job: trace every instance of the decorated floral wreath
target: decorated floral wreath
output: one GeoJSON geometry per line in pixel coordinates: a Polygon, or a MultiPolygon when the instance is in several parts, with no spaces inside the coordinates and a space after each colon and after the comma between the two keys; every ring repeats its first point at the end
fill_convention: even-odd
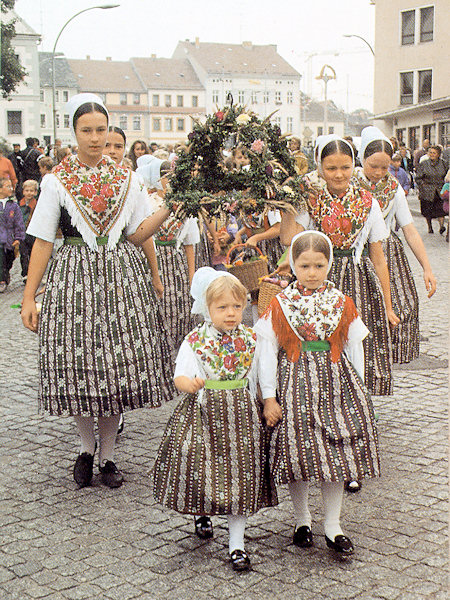
{"type": "Polygon", "coordinates": [[[295,163],[288,150],[286,141],[281,134],[280,128],[270,122],[271,115],[263,120],[242,106],[231,105],[208,116],[204,124],[195,119],[193,131],[188,135],[189,143],[187,150],[180,152],[169,180],[169,188],[166,194],[166,203],[171,210],[176,206],[175,214],[179,219],[200,215],[207,218],[226,213],[237,215],[260,213],[269,210],[291,210],[305,205],[298,191],[298,177],[295,170],[295,163]],[[231,154],[236,147],[244,148],[250,162],[247,168],[239,170],[231,165],[227,165],[226,154],[231,154]]]}

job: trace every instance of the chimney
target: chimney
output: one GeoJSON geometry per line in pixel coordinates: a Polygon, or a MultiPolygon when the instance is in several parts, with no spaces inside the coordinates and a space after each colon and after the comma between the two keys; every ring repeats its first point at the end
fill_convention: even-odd
{"type": "Polygon", "coordinates": [[[112,57],[106,57],[106,61],[112,61],[112,57]]]}
{"type": "Polygon", "coordinates": [[[195,47],[198,48],[200,47],[200,44],[199,37],[196,37],[195,40],[195,47]]]}
{"type": "Polygon", "coordinates": [[[86,60],[90,60],[91,56],[90,58],[90,55],[86,55],[86,60]]]}

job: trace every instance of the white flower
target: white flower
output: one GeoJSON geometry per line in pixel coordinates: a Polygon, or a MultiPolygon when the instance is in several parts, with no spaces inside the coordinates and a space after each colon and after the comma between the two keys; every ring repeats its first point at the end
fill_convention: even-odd
{"type": "Polygon", "coordinates": [[[291,196],[293,196],[295,195],[293,189],[289,186],[286,185],[282,187],[282,191],[283,191],[287,194],[291,196]]]}
{"type": "Polygon", "coordinates": [[[244,125],[248,123],[251,119],[251,118],[248,114],[244,113],[241,113],[236,119],[236,123],[239,125],[244,124],[244,125]]]}

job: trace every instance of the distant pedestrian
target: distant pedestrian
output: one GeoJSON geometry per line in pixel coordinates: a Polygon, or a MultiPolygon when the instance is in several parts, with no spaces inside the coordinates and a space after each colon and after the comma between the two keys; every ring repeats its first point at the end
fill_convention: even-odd
{"type": "Polygon", "coordinates": [[[149,150],[145,141],[141,140],[136,140],[132,145],[129,152],[127,156],[131,161],[132,165],[132,169],[134,172],[137,168],[137,159],[141,156],[149,154],[149,150]]]}
{"type": "Polygon", "coordinates": [[[440,226],[439,233],[441,234],[445,232],[444,220],[445,214],[443,207],[443,202],[440,193],[445,181],[447,170],[443,162],[440,158],[441,150],[439,146],[430,146],[428,152],[428,158],[424,161],[419,163],[416,172],[416,183],[418,187],[421,210],[421,214],[425,217],[428,225],[428,233],[433,234],[432,219],[437,218],[440,226]]]}
{"type": "Polygon", "coordinates": [[[19,251],[20,242],[25,239],[25,229],[22,214],[13,194],[13,187],[10,179],[5,177],[0,177],[0,293],[5,292],[10,281],[10,271],[16,255],[19,251]]]}
{"type": "Polygon", "coordinates": [[[41,179],[38,163],[38,159],[42,156],[35,146],[37,145],[38,141],[36,138],[30,137],[26,139],[26,148],[20,152],[20,154],[22,161],[22,177],[23,181],[33,179],[39,183],[41,179]]]}
{"type": "Polygon", "coordinates": [[[402,159],[401,154],[397,153],[392,156],[388,170],[391,175],[397,180],[403,189],[406,196],[410,189],[410,182],[409,177],[406,171],[401,167],[402,159]]]}
{"type": "MultiPolygon", "coordinates": [[[[18,202],[22,213],[25,229],[27,228],[36,206],[36,200],[38,192],[38,183],[34,180],[26,180],[22,185],[23,198],[18,202]]],[[[28,271],[29,261],[32,249],[35,239],[34,237],[26,233],[24,240],[20,242],[20,251],[21,273],[24,283],[26,282],[28,271]]]]}
{"type": "Polygon", "coordinates": [[[9,178],[11,182],[14,191],[18,180],[12,161],[5,157],[1,148],[0,149],[0,178],[9,178]]]}
{"type": "Polygon", "coordinates": [[[418,166],[422,157],[426,155],[427,155],[429,147],[430,147],[430,142],[428,139],[424,139],[421,147],[415,150],[413,154],[413,166],[416,172],[418,167],[418,166]]]}

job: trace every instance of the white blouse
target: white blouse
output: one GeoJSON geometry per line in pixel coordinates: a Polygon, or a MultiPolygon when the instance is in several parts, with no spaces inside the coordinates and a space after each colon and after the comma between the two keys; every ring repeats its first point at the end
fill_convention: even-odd
{"type": "Polygon", "coordinates": [[[393,206],[389,211],[385,219],[385,223],[388,231],[394,231],[398,225],[401,228],[413,222],[413,220],[403,188],[399,185],[396,193],[393,199],[393,206]]]}

